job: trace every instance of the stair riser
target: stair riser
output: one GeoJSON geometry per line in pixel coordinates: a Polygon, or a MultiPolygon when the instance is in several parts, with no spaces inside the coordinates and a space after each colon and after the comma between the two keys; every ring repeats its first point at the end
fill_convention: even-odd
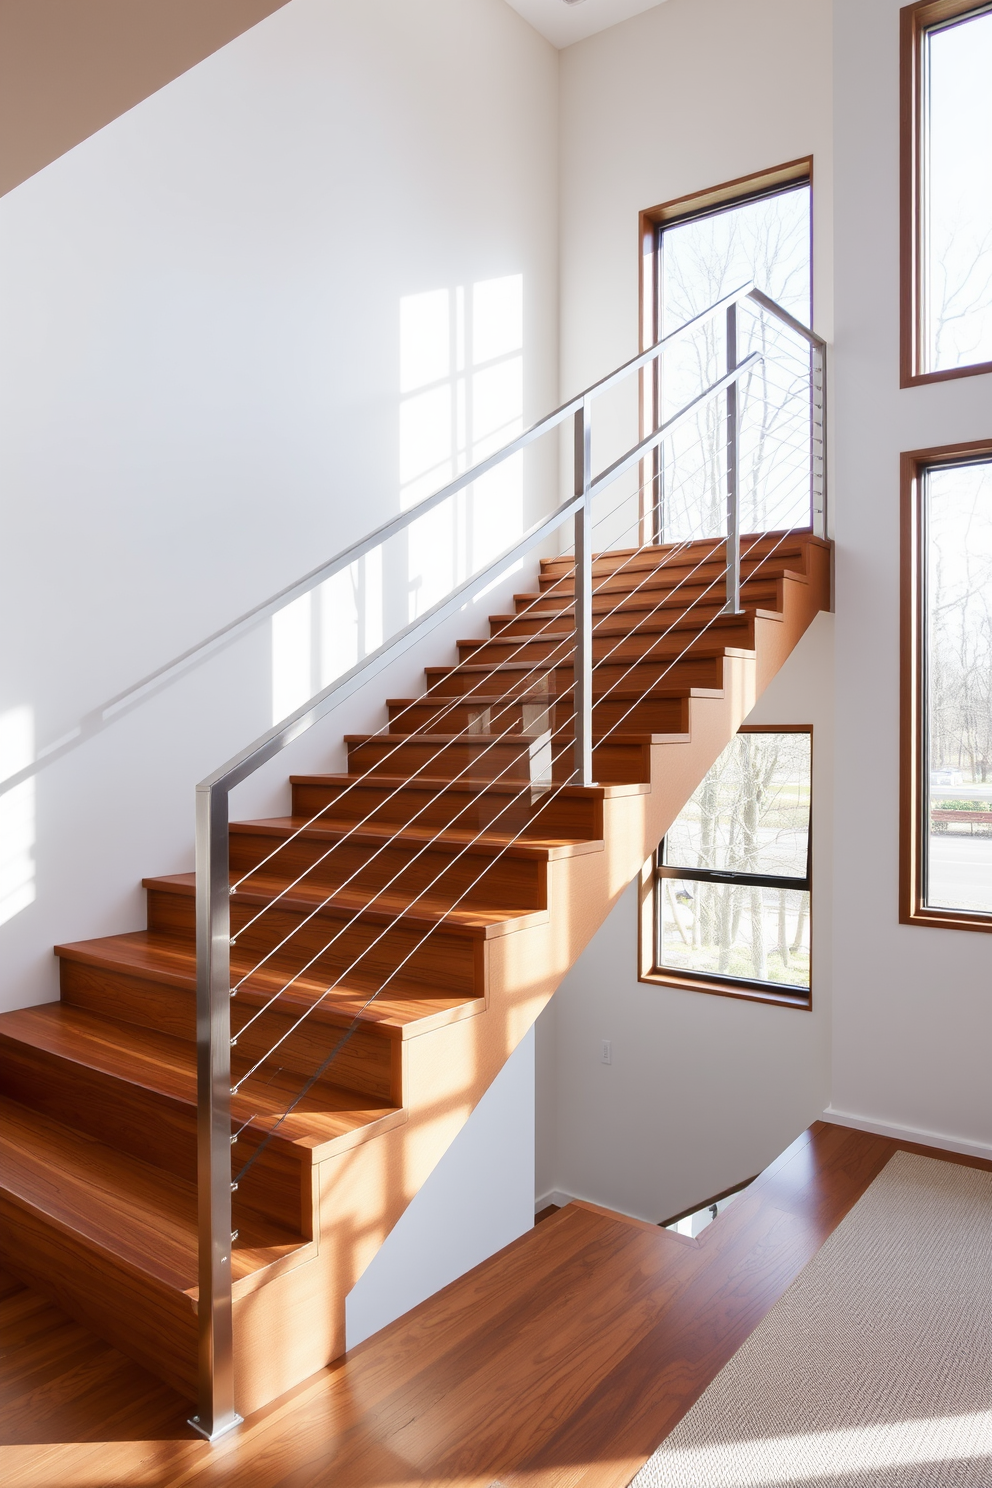
{"type": "Polygon", "coordinates": [[[453,789],[443,794],[408,788],[398,791],[370,782],[345,792],[343,787],[296,783],[293,787],[293,814],[308,818],[328,807],[327,815],[338,821],[345,819],[361,821],[370,816],[376,824],[401,827],[415,815],[418,828],[439,829],[457,819],[458,825],[466,830],[492,829],[508,835],[522,834],[523,840],[563,837],[574,837],[598,840],[601,835],[600,804],[595,798],[573,796],[517,801],[502,793],[483,794],[453,789]]]}
{"type": "Polygon", "coordinates": [[[555,664],[545,670],[522,667],[518,670],[499,671],[495,663],[481,674],[475,670],[477,664],[473,657],[470,662],[457,667],[433,667],[426,669],[427,697],[440,693],[447,697],[465,694],[482,693],[497,697],[524,698],[536,703],[547,697],[549,701],[570,691],[572,684],[570,657],[564,665],[555,664]]]}
{"type": "MultiPolygon", "coordinates": [[[[310,892],[332,893],[345,883],[350,891],[360,889],[375,892],[389,884],[391,891],[414,898],[422,892],[453,902],[464,894],[463,904],[516,909],[544,909],[547,904],[547,865],[533,860],[475,854],[469,851],[428,849],[417,843],[374,846],[343,840],[321,861],[330,844],[300,836],[282,849],[263,869],[267,883],[289,884],[305,873],[303,883],[310,892]]],[[[231,834],[231,868],[239,876],[251,872],[275,847],[274,838],[237,831],[231,834]]],[[[250,878],[245,887],[253,887],[250,878]]]]}
{"type": "MultiPolygon", "coordinates": [[[[240,928],[259,906],[232,900],[232,934],[237,936],[238,962],[254,964],[290,934],[289,944],[266,964],[289,979],[301,973],[305,964],[317,957],[307,973],[309,982],[325,981],[328,987],[350,970],[349,982],[356,973],[373,985],[382,984],[402,960],[404,981],[422,983],[432,991],[479,996],[484,990],[476,985],[478,972],[473,938],[436,927],[428,936],[428,925],[412,927],[402,921],[388,927],[370,918],[349,923],[351,915],[320,913],[304,924],[304,913],[280,908],[269,911],[250,929],[239,935],[240,928]]],[[[193,897],[150,890],[148,896],[149,928],[185,938],[190,945],[196,935],[193,897]]]]}
{"type": "MultiPolygon", "coordinates": [[[[96,968],[63,959],[61,963],[62,1002],[92,1013],[126,1021],[192,1041],[195,1037],[195,986],[175,987],[105,968],[96,968]]],[[[372,1026],[357,1028],[334,1061],[335,1082],[390,1104],[400,1105],[399,1072],[393,1068],[394,1042],[372,1026]]],[[[304,1024],[281,1047],[280,1064],[309,1078],[345,1027],[350,1026],[351,1017],[332,1018],[324,1007],[309,1016],[304,1024]]],[[[240,1035],[238,1047],[242,1059],[257,1057],[283,1036],[304,1008],[297,1004],[267,1011],[248,1034],[240,1035]]],[[[232,1003],[232,1033],[239,1036],[239,1029],[259,1007],[261,997],[245,990],[232,1003]]],[[[233,964],[236,978],[240,964],[235,957],[233,964]]]]}
{"type": "MultiPolygon", "coordinates": [[[[718,620],[701,632],[696,626],[677,627],[664,634],[664,626],[657,631],[593,639],[593,661],[595,665],[607,659],[613,662],[635,660],[646,656],[671,657],[699,647],[710,648],[717,644],[735,647],[753,647],[753,631],[748,623],[725,623],[718,620]]],[[[570,661],[574,642],[570,638],[554,642],[537,640],[511,644],[497,641],[459,645],[460,656],[474,665],[497,665],[503,662],[539,663],[543,661],[562,662],[570,661]]]]}
{"type": "MultiPolygon", "coordinates": [[[[655,569],[670,569],[676,566],[693,567],[702,562],[723,559],[724,538],[696,539],[687,545],[645,548],[639,551],[619,549],[596,556],[593,561],[593,574],[609,575],[621,570],[625,573],[655,569]]],[[[777,560],[805,556],[806,541],[796,535],[786,536],[774,533],[752,534],[741,534],[742,550],[750,554],[752,561],[758,561],[761,557],[772,556],[777,560]]],[[[569,554],[541,560],[541,583],[551,584],[561,577],[571,575],[574,570],[574,560],[569,554]]]]}
{"type": "MultiPolygon", "coordinates": [[[[610,607],[615,604],[642,603],[649,596],[654,600],[673,594],[694,596],[706,590],[720,592],[725,585],[725,565],[722,558],[717,562],[679,564],[655,570],[622,570],[615,573],[598,572],[593,575],[593,605],[610,607]]],[[[747,589],[776,582],[784,571],[805,576],[805,564],[801,557],[776,554],[772,557],[742,555],[741,566],[742,582],[747,589]]],[[[518,610],[533,604],[553,609],[567,607],[574,598],[574,577],[569,574],[550,580],[541,578],[537,592],[520,596],[517,602],[518,610]]]]}
{"type": "MultiPolygon", "coordinates": [[[[694,587],[690,589],[680,589],[670,594],[664,591],[640,592],[625,601],[606,597],[594,597],[593,606],[594,621],[599,621],[601,626],[621,629],[619,622],[632,626],[658,615],[670,617],[691,609],[691,614],[721,608],[727,598],[722,587],[694,587]]],[[[543,607],[528,608],[525,613],[517,616],[498,615],[489,617],[491,636],[535,634],[554,628],[555,621],[560,621],[560,629],[572,629],[574,609],[572,605],[549,602],[543,607]]],[[[779,608],[779,586],[772,582],[742,586],[743,604],[766,608],[779,608]]]]}
{"type": "Polygon", "coordinates": [[[118,1259],[38,1213],[35,1209],[0,1191],[0,1266],[57,1303],[69,1315],[175,1388],[185,1399],[195,1399],[197,1346],[196,1317],[191,1299],[134,1270],[118,1259]]]}
{"type": "MultiPolygon", "coordinates": [[[[349,747],[348,766],[350,773],[362,774],[371,769],[385,774],[420,775],[436,778],[455,778],[462,775],[466,778],[498,780],[508,784],[518,782],[523,790],[532,780],[531,741],[475,742],[471,734],[444,745],[418,735],[409,735],[402,744],[383,744],[373,741],[349,747]]],[[[551,743],[553,766],[561,765],[560,774],[565,779],[570,773],[570,742],[561,735],[551,743]]],[[[536,751],[537,769],[544,770],[545,753],[536,751]]]]}
{"type": "MultiPolygon", "coordinates": [[[[594,693],[601,696],[616,684],[630,691],[646,692],[657,686],[721,688],[723,684],[723,662],[720,656],[697,656],[690,650],[685,656],[643,661],[628,672],[627,665],[600,664],[594,677],[594,693]]],[[[499,663],[477,669],[473,668],[430,669],[428,692],[446,695],[464,692],[482,692],[498,697],[506,688],[507,696],[534,683],[518,681],[522,673],[501,669],[499,663]]],[[[571,665],[554,668],[553,688],[558,697],[571,692],[573,678],[571,665]]],[[[722,637],[705,648],[711,650],[725,643],[722,637]]]]}
{"type": "MultiPolygon", "coordinates": [[[[601,639],[607,636],[618,638],[632,632],[652,636],[668,629],[697,629],[708,623],[724,609],[725,597],[721,593],[714,602],[709,597],[690,606],[680,595],[677,602],[653,610],[649,607],[594,620],[594,636],[601,639]]],[[[538,616],[510,622],[492,628],[491,640],[520,636],[532,636],[536,639],[551,633],[557,634],[572,629],[571,613],[566,616],[543,621],[538,616]]],[[[764,608],[781,608],[775,604],[776,597],[773,592],[762,597],[747,596],[746,603],[764,608]]]]}
{"type": "MultiPolygon", "coordinates": [[[[633,705],[628,701],[622,704],[607,700],[594,704],[593,719],[594,732],[600,734],[610,728],[624,715],[626,732],[683,732],[687,726],[687,699],[649,699],[633,705]]],[[[450,709],[419,705],[404,712],[401,722],[390,722],[390,732],[431,732],[443,728],[451,733],[466,727],[468,718],[484,711],[491,726],[500,730],[511,727],[519,731],[522,725],[521,710],[519,704],[495,704],[483,710],[478,706],[460,706],[450,709]]],[[[571,730],[572,710],[570,701],[555,704],[551,710],[552,726],[555,730],[571,730]]]]}
{"type": "MultiPolygon", "coordinates": [[[[90,1136],[110,1147],[149,1163],[191,1183],[196,1177],[196,1104],[185,1103],[35,1047],[0,1036],[0,1093],[90,1136]]],[[[301,1175],[299,1160],[282,1145],[273,1141],[258,1160],[233,1200],[235,1216],[251,1209],[283,1224],[300,1213],[301,1175]]],[[[246,1132],[238,1145],[242,1160],[254,1149],[254,1139],[246,1132]]]]}
{"type": "MultiPolygon", "coordinates": [[[[380,765],[376,746],[369,744],[349,750],[349,769],[357,774],[379,769],[387,773],[397,769],[397,758],[402,762],[399,767],[405,775],[455,776],[462,772],[475,778],[493,778],[505,783],[519,781],[521,792],[529,795],[532,782],[527,754],[516,755],[508,766],[502,747],[484,753],[458,741],[448,746],[439,755],[435,744],[420,741],[419,735],[411,735],[408,742],[396,749],[380,765]]],[[[595,778],[601,783],[631,783],[645,780],[643,751],[640,745],[611,740],[608,767],[605,756],[597,745],[594,749],[595,778]]],[[[575,768],[573,737],[562,734],[554,741],[551,780],[563,784],[571,779],[575,768]]]]}
{"type": "Polygon", "coordinates": [[[548,715],[548,721],[540,726],[555,730],[566,725],[573,715],[570,705],[561,704],[549,706],[544,702],[525,703],[511,700],[504,703],[484,705],[469,703],[416,703],[412,706],[390,706],[390,733],[434,732],[451,734],[476,732],[485,734],[510,732],[519,733],[526,729],[529,733],[541,731],[534,721],[548,715]]]}

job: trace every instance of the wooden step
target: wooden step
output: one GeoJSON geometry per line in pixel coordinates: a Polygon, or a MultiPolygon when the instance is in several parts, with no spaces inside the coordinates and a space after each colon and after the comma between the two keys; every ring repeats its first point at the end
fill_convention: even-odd
{"type": "MultiPolygon", "coordinates": [[[[403,833],[328,826],[324,820],[286,819],[232,824],[230,858],[232,877],[245,876],[245,888],[254,886],[253,869],[258,869],[266,880],[286,884],[299,880],[310,892],[335,893],[344,887],[371,895],[387,887],[412,898],[426,891],[441,901],[493,908],[526,909],[547,907],[547,863],[555,850],[534,845],[510,845],[508,841],[452,832],[451,837],[411,827],[403,833]]],[[[382,750],[388,761],[392,749],[387,743],[382,750]]],[[[407,734],[383,739],[410,738],[407,734]]]]}
{"type": "MultiPolygon", "coordinates": [[[[535,715],[547,713],[552,730],[565,729],[572,720],[572,695],[570,691],[549,704],[548,699],[507,698],[485,693],[387,700],[390,716],[390,733],[436,732],[441,724],[452,732],[526,732],[533,726],[535,715]]],[[[630,717],[629,730],[638,733],[687,732],[689,703],[692,697],[722,697],[722,689],[681,688],[661,689],[642,698],[627,690],[593,701],[593,731],[602,735],[622,714],[630,717]]]]}
{"type": "Polygon", "coordinates": [[[333,813],[335,821],[373,823],[385,829],[400,829],[414,817],[419,827],[434,830],[457,821],[460,828],[504,832],[525,841],[550,845],[585,840],[601,848],[605,792],[599,787],[564,786],[551,794],[521,795],[518,784],[471,779],[457,781],[425,776],[411,779],[395,774],[377,773],[373,776],[324,774],[291,776],[294,815],[310,818],[321,812],[333,813]]]}
{"type": "MultiPolygon", "coordinates": [[[[726,598],[723,566],[710,570],[706,567],[673,575],[666,572],[651,572],[647,575],[631,575],[625,583],[623,575],[617,575],[601,587],[594,586],[592,600],[594,616],[608,613],[631,614],[660,605],[669,608],[675,605],[688,606],[706,597],[712,600],[726,598]]],[[[515,610],[512,616],[489,616],[490,622],[561,613],[570,617],[573,613],[574,587],[569,583],[567,588],[557,583],[551,591],[514,595],[515,610]]],[[[781,580],[787,576],[805,580],[806,576],[795,567],[780,564],[759,570],[753,578],[742,572],[742,595],[746,601],[761,604],[775,596],[781,580]]]]}
{"type": "MultiPolygon", "coordinates": [[[[691,599],[677,592],[671,600],[640,595],[627,607],[603,606],[601,614],[594,612],[593,632],[595,636],[622,635],[630,632],[651,633],[661,630],[700,628],[722,613],[725,606],[725,596],[721,590],[711,590],[691,599]]],[[[573,609],[569,607],[517,616],[505,615],[490,616],[491,640],[509,636],[540,636],[574,631],[573,609]]],[[[749,611],[781,613],[783,579],[742,592],[742,607],[749,611]]],[[[803,584],[808,583],[804,576],[790,575],[790,580],[803,584]]]]}
{"type": "MultiPolygon", "coordinates": [[[[195,1047],[191,1042],[130,1023],[119,1022],[60,1002],[0,1015],[0,1093],[84,1131],[100,1141],[192,1182],[196,1172],[196,1082],[195,1047]]],[[[326,1079],[318,1081],[288,1117],[285,1113],[303,1085],[299,1072],[272,1067],[232,1099],[232,1128],[243,1131],[238,1143],[248,1151],[268,1136],[267,1154],[308,1166],[353,1147],[405,1119],[401,1109],[326,1079]]],[[[291,1215],[274,1208],[267,1193],[253,1192],[247,1196],[253,1207],[299,1225],[298,1178],[291,1215]]],[[[263,1050],[247,1052],[239,1047],[231,1059],[235,1082],[263,1050]]],[[[274,1165],[273,1177],[278,1187],[286,1172],[284,1163],[274,1165]]],[[[333,1048],[333,1034],[326,1039],[325,1048],[333,1048]]]]}
{"type": "MultiPolygon", "coordinates": [[[[270,971],[282,972],[284,982],[295,980],[306,967],[312,980],[322,979],[327,988],[345,974],[350,980],[357,971],[383,985],[401,964],[408,984],[421,984],[434,992],[483,996],[477,950],[488,940],[547,921],[547,910],[526,911],[465,909],[423,901],[412,904],[399,896],[381,895],[372,904],[367,897],[346,892],[329,899],[296,890],[271,907],[273,892],[241,891],[232,899],[232,930],[239,956],[245,956],[253,967],[265,959],[270,971]],[[273,947],[284,943],[282,950],[272,956],[273,947]]],[[[192,946],[195,936],[195,882],[192,874],[147,879],[149,929],[181,938],[192,946]]]]}
{"type": "MultiPolygon", "coordinates": [[[[426,733],[390,735],[346,736],[349,750],[349,768],[354,773],[374,773],[380,766],[387,770],[401,769],[410,778],[422,772],[437,776],[447,769],[453,777],[470,774],[483,778],[490,771],[493,778],[518,782],[518,789],[525,794],[545,780],[564,781],[571,777],[575,767],[572,729],[558,733],[548,744],[523,735],[437,735],[426,733]]],[[[594,743],[593,772],[603,783],[632,783],[650,780],[650,744],[674,740],[671,734],[653,736],[623,732],[614,734],[605,744],[594,743]]]]}
{"type": "MultiPolygon", "coordinates": [[[[675,656],[661,655],[637,663],[600,661],[594,674],[594,695],[600,695],[619,687],[642,692],[654,691],[661,686],[682,684],[717,689],[723,688],[724,662],[728,656],[753,655],[753,647],[706,644],[705,637],[675,656]]],[[[482,691],[510,696],[524,692],[531,696],[538,685],[546,687],[548,696],[559,696],[573,688],[572,659],[535,666],[533,662],[478,660],[475,652],[470,662],[464,661],[455,666],[425,668],[429,695],[482,691]]]]}
{"type": "MultiPolygon", "coordinates": [[[[690,597],[677,590],[672,595],[653,593],[638,593],[622,604],[601,598],[593,602],[593,630],[599,634],[618,633],[634,627],[650,626],[653,620],[662,618],[670,624],[674,617],[707,618],[725,608],[725,594],[719,589],[700,589],[690,597]]],[[[544,608],[530,607],[518,614],[493,614],[488,617],[491,640],[506,635],[540,635],[574,630],[574,606],[557,603],[544,608]]],[[[777,610],[781,608],[779,585],[767,584],[749,590],[742,588],[742,604],[744,608],[756,607],[777,610]]],[[[803,576],[793,576],[803,582],[803,576]]]]}
{"type": "MultiPolygon", "coordinates": [[[[0,1095],[0,1263],[10,1273],[58,1302],[69,1313],[190,1398],[195,1389],[197,1272],[196,1194],[193,1183],[87,1136],[45,1114],[0,1095]]],[[[314,1257],[315,1243],[247,1211],[231,1250],[233,1289],[238,1301],[314,1257]]]]}
{"type": "MultiPolygon", "coordinates": [[[[611,550],[593,555],[593,576],[606,576],[619,571],[645,571],[664,568],[691,567],[705,560],[722,561],[725,550],[725,539],[721,537],[694,540],[689,542],[611,550]]],[[[823,540],[813,537],[808,531],[789,533],[779,531],[760,534],[741,534],[742,558],[754,564],[770,556],[778,559],[802,557],[810,544],[824,546],[823,540]]],[[[541,587],[574,570],[574,558],[570,553],[541,559],[541,587]]]]}
{"type": "MultiPolygon", "coordinates": [[[[334,1064],[341,1082],[349,1088],[382,1097],[394,1094],[394,1074],[387,1045],[474,1015],[484,1008],[484,998],[435,992],[398,974],[382,992],[377,979],[355,973],[327,992],[327,981],[303,974],[281,993],[278,1008],[271,1008],[252,1027],[272,1028],[274,1042],[303,1011],[309,1014],[303,1029],[283,1046],[283,1064],[308,1075],[326,1052],[329,1030],[354,1029],[334,1064]]],[[[57,947],[62,1004],[187,1039],[195,1037],[196,954],[190,940],[143,931],[57,947]]],[[[233,979],[241,983],[232,1005],[232,1031],[236,1036],[284,984],[284,977],[266,966],[242,982],[254,961],[235,946],[231,955],[233,979]]]]}
{"type": "MultiPolygon", "coordinates": [[[[748,610],[741,616],[726,615],[715,609],[707,613],[666,620],[659,617],[642,626],[594,631],[592,644],[594,669],[604,662],[631,661],[646,655],[671,657],[690,652],[698,647],[711,648],[718,641],[737,647],[753,648],[755,618],[782,619],[776,612],[748,610]]],[[[477,663],[484,660],[494,665],[524,661],[535,667],[543,663],[561,663],[571,658],[575,642],[574,631],[547,633],[539,637],[507,636],[492,640],[466,639],[457,642],[460,658],[477,663]]]]}

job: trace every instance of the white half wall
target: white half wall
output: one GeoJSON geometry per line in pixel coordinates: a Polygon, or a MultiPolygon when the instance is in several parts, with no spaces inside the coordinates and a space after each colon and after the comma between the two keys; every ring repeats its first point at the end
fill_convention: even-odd
{"type": "Polygon", "coordinates": [[[346,1338],[350,1349],[531,1229],[534,1216],[535,1088],[535,1035],[532,1028],[524,1037],[346,1300],[346,1338]]]}
{"type": "MultiPolygon", "coordinates": [[[[471,379],[507,330],[490,303],[486,335],[479,334],[479,286],[512,282],[523,293],[518,352],[488,387],[489,403],[528,423],[557,403],[557,52],[502,0],[294,0],[0,199],[0,630],[5,638],[0,687],[0,783],[108,698],[345,547],[515,432],[478,428],[482,383],[471,379]],[[421,449],[425,418],[408,401],[411,384],[430,398],[469,398],[477,422],[421,449]]],[[[0,1009],[55,996],[54,943],[141,927],[140,875],[191,868],[194,783],[270,726],[286,648],[271,624],[56,764],[0,809],[0,1009]]],[[[317,730],[234,800],[237,814],[285,812],[289,769],[342,768],[341,733],[381,725],[383,697],[420,690],[423,663],[452,661],[455,635],[484,634],[485,616],[522,583],[519,574],[317,730]]],[[[405,620],[421,575],[410,553],[383,577],[382,609],[405,620]]],[[[554,454],[524,487],[522,521],[555,501],[554,454]]]]}
{"type": "Polygon", "coordinates": [[[823,1111],[829,1091],[831,976],[833,616],[821,612],[749,716],[750,723],[813,725],[813,792],[812,1009],[808,1011],[647,984],[637,979],[637,884],[632,885],[569,974],[538,1021],[537,1200],[557,1191],[657,1223],[758,1173],[823,1111]],[[602,1040],[612,1042],[612,1063],[601,1063],[602,1040]]]}

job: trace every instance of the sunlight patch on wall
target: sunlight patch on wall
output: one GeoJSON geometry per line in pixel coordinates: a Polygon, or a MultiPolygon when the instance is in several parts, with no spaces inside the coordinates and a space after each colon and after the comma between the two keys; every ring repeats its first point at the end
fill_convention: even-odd
{"type": "Polygon", "coordinates": [[[272,722],[280,722],[383,643],[383,611],[382,550],[376,549],[275,614],[272,621],[272,722]]]}
{"type": "MultiPolygon", "coordinates": [[[[277,724],[382,644],[387,636],[419,616],[510,545],[523,531],[523,456],[517,455],[327,582],[283,608],[272,618],[272,721],[277,724]]],[[[400,300],[400,369],[399,442],[400,510],[408,510],[460,473],[495,452],[521,432],[523,411],[523,276],[510,276],[409,296],[400,300]]]]}
{"type": "MultiPolygon", "coordinates": [[[[29,779],[0,796],[0,925],[5,924],[36,899],[34,854],[35,838],[35,781],[29,779]]],[[[27,704],[0,713],[0,780],[6,779],[31,763],[34,757],[34,728],[33,711],[27,704]]]]}
{"type": "MultiPolygon", "coordinates": [[[[405,297],[400,301],[400,505],[404,511],[512,439],[523,427],[523,276],[511,276],[405,297]]],[[[408,619],[414,619],[511,543],[523,530],[523,461],[518,455],[411,526],[408,539],[408,619]]]]}

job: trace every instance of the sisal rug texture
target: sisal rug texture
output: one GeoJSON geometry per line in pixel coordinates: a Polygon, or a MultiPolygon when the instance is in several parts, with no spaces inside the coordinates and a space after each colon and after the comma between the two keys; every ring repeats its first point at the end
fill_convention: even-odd
{"type": "Polygon", "coordinates": [[[898,1151],[763,1321],[635,1478],[632,1488],[885,1488],[992,1488],[992,1173],[898,1151]]]}

